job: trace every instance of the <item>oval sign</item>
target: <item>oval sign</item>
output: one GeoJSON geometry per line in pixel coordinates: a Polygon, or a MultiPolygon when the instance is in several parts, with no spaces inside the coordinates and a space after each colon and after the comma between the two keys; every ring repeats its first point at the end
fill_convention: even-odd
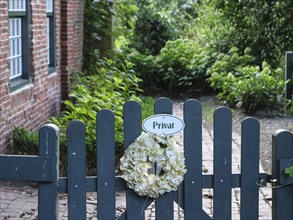
{"type": "Polygon", "coordinates": [[[185,125],[183,121],[179,118],[175,116],[167,114],[158,114],[149,117],[144,120],[142,126],[145,131],[150,133],[159,135],[168,136],[173,135],[180,132],[184,127],[185,125]]]}

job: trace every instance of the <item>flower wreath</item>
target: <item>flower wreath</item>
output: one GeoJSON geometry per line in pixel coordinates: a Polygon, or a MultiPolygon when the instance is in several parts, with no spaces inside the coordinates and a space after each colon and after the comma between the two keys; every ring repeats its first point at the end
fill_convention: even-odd
{"type": "Polygon", "coordinates": [[[187,170],[185,168],[185,160],[183,152],[177,143],[173,138],[160,136],[148,133],[143,133],[126,149],[122,158],[120,159],[121,163],[120,168],[123,173],[122,177],[126,182],[128,187],[134,190],[139,196],[147,196],[157,198],[165,192],[176,191],[182,181],[187,170]]]}

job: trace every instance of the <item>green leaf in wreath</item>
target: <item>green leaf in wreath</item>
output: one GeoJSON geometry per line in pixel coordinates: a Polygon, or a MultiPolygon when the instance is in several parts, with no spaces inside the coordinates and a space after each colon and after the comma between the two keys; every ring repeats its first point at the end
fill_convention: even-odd
{"type": "Polygon", "coordinates": [[[285,174],[290,175],[288,176],[293,177],[293,166],[291,166],[285,169],[285,174]]]}

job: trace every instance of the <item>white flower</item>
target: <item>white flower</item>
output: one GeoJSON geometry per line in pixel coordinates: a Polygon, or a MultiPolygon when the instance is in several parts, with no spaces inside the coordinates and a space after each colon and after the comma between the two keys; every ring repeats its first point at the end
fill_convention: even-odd
{"type": "Polygon", "coordinates": [[[121,163],[120,167],[123,172],[122,178],[126,181],[128,187],[134,190],[138,195],[156,198],[164,193],[177,190],[178,187],[182,181],[186,172],[184,160],[184,155],[178,144],[171,137],[164,137],[147,133],[142,133],[126,150],[122,158],[120,159],[121,163]]]}

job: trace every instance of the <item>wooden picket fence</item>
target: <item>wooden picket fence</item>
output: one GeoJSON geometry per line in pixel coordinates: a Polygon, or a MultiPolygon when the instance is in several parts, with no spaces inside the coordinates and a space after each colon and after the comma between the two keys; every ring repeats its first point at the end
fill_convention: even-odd
{"type": "MultiPolygon", "coordinates": [[[[174,201],[178,203],[184,211],[184,219],[231,219],[231,188],[239,187],[241,190],[240,219],[259,219],[259,183],[265,186],[268,180],[277,179],[276,185],[285,185],[272,189],[273,219],[293,219],[293,187],[288,183],[293,180],[284,175],[284,168],[293,165],[293,134],[284,130],[279,130],[273,134],[273,146],[272,176],[265,173],[259,173],[259,140],[260,126],[258,121],[253,118],[247,118],[242,123],[241,142],[241,174],[232,174],[231,162],[232,146],[232,113],[227,107],[219,107],[214,114],[214,174],[203,174],[202,169],[202,108],[201,103],[192,99],[184,102],[184,147],[187,171],[183,184],[177,192],[167,193],[155,200],[156,219],[174,219],[174,201]],[[202,190],[206,188],[213,188],[213,217],[211,217],[202,210],[202,190]]],[[[67,132],[68,144],[68,176],[59,178],[59,130],[55,125],[47,124],[40,129],[39,156],[0,155],[0,180],[9,181],[17,180],[24,181],[39,181],[38,209],[39,219],[58,219],[58,194],[62,192],[68,194],[68,219],[86,219],[86,192],[97,192],[97,216],[98,220],[111,219],[116,219],[115,192],[120,191],[126,191],[126,210],[118,219],[145,219],[145,210],[154,200],[141,197],[128,188],[122,178],[115,175],[115,152],[114,113],[109,110],[102,110],[97,113],[96,123],[97,139],[97,176],[86,176],[85,125],[79,121],[72,121],[68,126],[67,132]]],[[[137,137],[141,134],[141,105],[134,101],[129,101],[124,106],[124,144],[126,148],[137,137]]],[[[172,114],[172,102],[166,98],[159,98],[155,104],[155,114],[172,114]]]]}

